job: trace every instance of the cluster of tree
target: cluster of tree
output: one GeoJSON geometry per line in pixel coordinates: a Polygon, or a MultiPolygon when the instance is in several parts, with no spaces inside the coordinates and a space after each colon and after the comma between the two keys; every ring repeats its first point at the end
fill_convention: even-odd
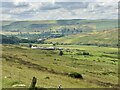
{"type": "Polygon", "coordinates": [[[30,27],[30,28],[34,29],[32,28],[47,28],[52,26],[52,24],[31,24],[30,27]]]}
{"type": "Polygon", "coordinates": [[[82,29],[75,28],[69,29],[71,28],[65,28],[61,29],[61,30],[60,34],[61,33],[64,35],[68,35],[81,33],[82,31],[82,29]]]}
{"type": "Polygon", "coordinates": [[[9,37],[8,37],[4,35],[0,35],[1,38],[0,39],[1,42],[0,43],[5,44],[19,44],[19,39],[18,38],[13,36],[9,37]]]}
{"type": "Polygon", "coordinates": [[[1,39],[0,37],[0,43],[3,44],[13,44],[26,43],[37,43],[37,41],[35,40],[24,39],[20,39],[14,36],[10,36],[0,35],[1,39]]]}
{"type": "Polygon", "coordinates": [[[25,39],[21,39],[20,38],[19,43],[36,43],[38,41],[34,40],[25,39]]]}

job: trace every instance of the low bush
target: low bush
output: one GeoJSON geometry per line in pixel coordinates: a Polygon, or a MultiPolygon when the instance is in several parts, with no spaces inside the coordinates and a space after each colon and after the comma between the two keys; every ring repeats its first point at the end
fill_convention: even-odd
{"type": "Polygon", "coordinates": [[[73,78],[76,78],[83,79],[82,75],[76,72],[71,72],[73,73],[71,73],[67,75],[73,78]]]}
{"type": "Polygon", "coordinates": [[[60,51],[59,54],[61,57],[63,55],[63,51],[60,51]]]}
{"type": "Polygon", "coordinates": [[[84,52],[81,54],[85,55],[89,55],[89,53],[88,52],[84,52]]]}
{"type": "Polygon", "coordinates": [[[49,79],[51,78],[47,76],[46,78],[45,76],[45,79],[49,79]]]}

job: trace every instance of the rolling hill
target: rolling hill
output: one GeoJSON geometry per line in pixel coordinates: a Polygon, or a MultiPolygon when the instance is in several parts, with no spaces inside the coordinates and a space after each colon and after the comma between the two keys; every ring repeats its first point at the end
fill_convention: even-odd
{"type": "Polygon", "coordinates": [[[3,32],[6,31],[14,31],[25,32],[36,31],[40,31],[44,30],[46,31],[52,28],[52,29],[56,31],[57,30],[61,28],[62,25],[62,29],[64,27],[66,27],[70,29],[69,27],[73,26],[75,28],[80,28],[80,26],[82,30],[83,27],[82,26],[86,27],[91,25],[96,27],[93,28],[99,31],[100,30],[104,30],[112,28],[117,28],[118,22],[117,20],[83,20],[85,19],[81,20],[82,19],[78,20],[80,19],[76,20],[78,19],[74,19],[72,20],[54,20],[38,21],[2,21],[2,26],[3,32]]]}
{"type": "Polygon", "coordinates": [[[62,44],[60,43],[67,44],[79,44],[94,45],[99,45],[100,46],[101,45],[106,46],[104,45],[113,46],[117,46],[118,42],[118,29],[111,29],[113,30],[108,30],[107,32],[107,30],[99,32],[86,33],[88,34],[84,33],[80,34],[70,35],[64,37],[58,38],[54,38],[46,40],[45,42],[48,43],[52,42],[53,43],[58,43],[62,44]]]}
{"type": "Polygon", "coordinates": [[[37,21],[2,21],[2,32],[0,32],[2,34],[8,36],[15,36],[21,39],[28,38],[29,40],[33,39],[35,40],[41,38],[54,38],[66,36],[71,35],[78,34],[91,33],[100,31],[109,30],[116,28],[118,28],[118,21],[116,19],[110,20],[92,20],[78,19],[74,19],[72,20],[53,20],[37,21]]]}

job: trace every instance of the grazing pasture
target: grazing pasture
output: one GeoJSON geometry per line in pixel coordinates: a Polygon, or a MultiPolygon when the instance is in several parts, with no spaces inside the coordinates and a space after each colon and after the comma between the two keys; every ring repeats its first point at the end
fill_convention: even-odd
{"type": "Polygon", "coordinates": [[[73,19],[71,20],[53,20],[31,21],[1,21],[2,23],[1,28],[2,26],[2,32],[0,32],[1,39],[2,57],[2,88],[16,88],[20,87],[24,88],[28,88],[33,85],[31,85],[32,78],[36,76],[37,80],[36,87],[40,88],[56,88],[60,87],[65,88],[118,88],[118,47],[118,20],[116,19],[104,20],[106,19],[100,20],[73,19]]]}
{"type": "MultiPolygon", "coordinates": [[[[117,48],[107,47],[89,46],[77,45],[57,45],[54,47],[58,47],[63,48],[62,53],[63,51],[63,56],[59,55],[60,50],[46,50],[32,49],[26,46],[18,45],[2,45],[2,60],[3,68],[2,72],[3,74],[2,78],[3,80],[2,84],[3,88],[13,87],[17,84],[23,84],[23,87],[28,87],[30,86],[32,77],[36,76],[38,80],[37,83],[36,87],[51,88],[56,88],[60,85],[64,88],[109,88],[118,87],[118,58],[117,53],[118,55],[118,50],[117,48]],[[80,78],[75,78],[77,77],[82,77],[80,78]]],[[[53,45],[45,44],[37,44],[37,46],[51,46],[53,45]]]]}

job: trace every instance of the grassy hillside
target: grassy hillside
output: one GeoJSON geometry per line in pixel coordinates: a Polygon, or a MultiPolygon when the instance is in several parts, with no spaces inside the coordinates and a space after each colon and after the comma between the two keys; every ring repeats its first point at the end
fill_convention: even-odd
{"type": "Polygon", "coordinates": [[[94,25],[96,28],[96,30],[103,30],[112,28],[116,28],[118,27],[117,24],[118,26],[117,22],[118,24],[117,20],[81,20],[77,19],[79,20],[53,20],[37,21],[2,21],[2,27],[3,31],[15,31],[24,32],[39,31],[46,30],[46,31],[52,28],[52,29],[56,30],[60,28],[60,26],[62,26],[66,27],[66,25],[70,26],[74,25],[74,28],[79,27],[83,25],[86,26],[90,25],[94,25]]]}
{"type": "Polygon", "coordinates": [[[34,76],[38,78],[37,87],[57,88],[59,84],[61,84],[63,88],[88,88],[109,87],[119,87],[117,86],[118,80],[118,72],[117,74],[118,69],[118,65],[117,52],[118,52],[117,48],[100,47],[90,46],[69,45],[61,45],[57,46],[60,47],[64,48],[63,52],[64,54],[63,56],[59,56],[59,51],[55,50],[51,51],[41,50],[34,50],[27,47],[14,45],[4,45],[2,46],[3,56],[2,54],[3,60],[2,58],[3,64],[3,72],[2,70],[3,76],[3,82],[2,84],[4,88],[7,87],[12,87],[16,85],[17,84],[22,84],[27,85],[24,87],[29,87],[31,82],[32,77],[34,76]],[[82,79],[77,79],[67,76],[72,72],[76,72],[80,73],[83,77],[83,81],[82,79]],[[88,55],[84,55],[83,52],[87,52],[90,54],[88,55]]]}
{"type": "Polygon", "coordinates": [[[50,88],[57,88],[60,84],[64,88],[118,88],[118,49],[116,48],[118,40],[117,20],[80,20],[74,19],[72,20],[56,20],[42,21],[3,21],[2,28],[4,32],[0,32],[0,35],[3,37],[4,43],[2,46],[2,65],[3,63],[2,72],[2,84],[3,88],[16,87],[17,84],[24,84],[27,89],[30,86],[32,77],[36,76],[37,80],[37,87],[50,88]],[[31,49],[29,46],[30,44],[38,46],[47,47],[51,47],[62,48],[63,55],[60,57],[60,50],[49,50],[31,49]],[[76,73],[82,76],[83,79],[75,77],[76,73]],[[100,46],[115,46],[113,47],[98,47],[100,46]],[[38,41],[42,39],[44,41],[38,41]]]}
{"type": "Polygon", "coordinates": [[[118,42],[118,29],[113,29],[108,31],[94,32],[90,33],[86,34],[86,33],[79,34],[71,35],[59,38],[54,38],[46,40],[47,43],[52,42],[52,43],[56,43],[71,44],[84,44],[99,45],[103,45],[107,44],[105,45],[117,46],[118,42]]]}

